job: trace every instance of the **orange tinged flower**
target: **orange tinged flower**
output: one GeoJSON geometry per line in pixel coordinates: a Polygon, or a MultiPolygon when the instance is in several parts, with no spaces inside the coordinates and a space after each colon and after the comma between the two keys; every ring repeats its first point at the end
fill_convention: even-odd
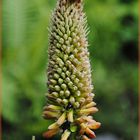
{"type": "Polygon", "coordinates": [[[48,132],[43,133],[43,137],[47,138],[51,138],[53,136],[57,133],[58,133],[59,129],[52,129],[50,130],[46,131],[48,132]]]}
{"type": "Polygon", "coordinates": [[[54,118],[58,118],[60,115],[60,113],[58,112],[46,111],[43,112],[43,117],[49,119],[54,118]]]}
{"type": "Polygon", "coordinates": [[[86,134],[91,138],[96,138],[96,136],[94,132],[90,129],[87,127],[85,131],[86,134]]]}
{"type": "Polygon", "coordinates": [[[89,108],[95,106],[97,104],[95,102],[91,102],[82,107],[85,108],[89,108]]]}
{"type": "Polygon", "coordinates": [[[92,122],[94,123],[91,123],[87,126],[91,129],[98,129],[101,125],[101,123],[97,122],[92,122]]]}
{"type": "Polygon", "coordinates": [[[87,127],[83,122],[80,126],[81,128],[79,132],[80,135],[83,135],[85,132],[87,127]]]}
{"type": "Polygon", "coordinates": [[[90,140],[87,136],[83,135],[82,140],[90,140]]]}
{"type": "Polygon", "coordinates": [[[91,114],[97,112],[99,110],[95,107],[93,107],[86,109],[82,109],[80,110],[80,114],[86,114],[84,115],[88,114],[91,114]]]}

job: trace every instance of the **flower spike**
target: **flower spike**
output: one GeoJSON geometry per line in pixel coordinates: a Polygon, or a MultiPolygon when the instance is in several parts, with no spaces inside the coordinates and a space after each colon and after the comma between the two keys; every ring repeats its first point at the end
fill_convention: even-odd
{"type": "Polygon", "coordinates": [[[49,60],[47,72],[48,81],[47,82],[48,87],[48,91],[46,95],[47,99],[47,105],[44,107],[43,116],[46,119],[51,119],[55,121],[48,127],[48,131],[42,135],[48,139],[52,137],[58,133],[61,133],[61,140],[67,140],[73,138],[76,140],[90,140],[96,137],[93,130],[98,129],[101,124],[95,121],[91,115],[97,112],[96,104],[93,100],[94,96],[91,75],[91,69],[89,59],[88,44],[87,37],[89,30],[87,26],[87,19],[83,10],[83,0],[58,0],[57,5],[52,17],[49,32],[50,36],[49,37],[49,45],[48,54],[49,60]]]}

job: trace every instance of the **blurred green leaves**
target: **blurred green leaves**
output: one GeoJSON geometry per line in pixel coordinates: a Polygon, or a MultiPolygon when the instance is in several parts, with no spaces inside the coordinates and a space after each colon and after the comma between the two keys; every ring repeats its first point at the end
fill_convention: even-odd
{"type": "MultiPolygon", "coordinates": [[[[102,121],[102,126],[97,135],[108,132],[118,136],[123,140],[137,140],[137,120],[138,122],[137,113],[137,99],[138,93],[137,89],[138,85],[137,80],[138,74],[137,55],[138,17],[137,1],[130,2],[126,0],[85,0],[85,5],[84,9],[87,14],[88,22],[90,28],[89,41],[90,60],[91,60],[93,80],[96,95],[95,98],[100,111],[95,116],[96,120],[102,121]]],[[[37,135],[37,139],[42,139],[41,134],[47,127],[50,122],[44,121],[41,116],[42,112],[42,108],[45,103],[44,93],[47,91],[46,86],[46,73],[48,38],[48,33],[47,29],[51,12],[57,0],[29,0],[31,1],[23,0],[4,0],[3,3],[3,51],[3,87],[2,98],[3,138],[4,140],[25,139],[30,140],[32,135],[37,135]]]]}
{"type": "MultiPolygon", "coordinates": [[[[17,135],[23,131],[25,131],[25,134],[23,134],[23,139],[27,135],[33,133],[42,131],[44,122],[41,117],[42,111],[42,106],[44,105],[45,101],[44,95],[46,91],[46,77],[45,73],[47,57],[46,50],[47,44],[47,36],[48,16],[50,13],[50,7],[46,1],[38,1],[32,0],[29,2],[26,0],[16,0],[12,1],[8,0],[3,1],[3,101],[3,116],[4,120],[12,125],[16,126],[14,130],[10,131],[16,135],[16,129],[17,131],[17,135]]],[[[44,127],[48,127],[45,124],[44,127]]]]}

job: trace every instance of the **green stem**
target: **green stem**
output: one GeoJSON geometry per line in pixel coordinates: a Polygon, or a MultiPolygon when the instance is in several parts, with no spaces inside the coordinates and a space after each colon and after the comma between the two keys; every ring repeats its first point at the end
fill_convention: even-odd
{"type": "Polygon", "coordinates": [[[71,133],[70,139],[68,140],[76,140],[76,134],[75,133],[71,133]]]}
{"type": "Polygon", "coordinates": [[[35,140],[35,136],[32,136],[32,140],[35,140]]]}

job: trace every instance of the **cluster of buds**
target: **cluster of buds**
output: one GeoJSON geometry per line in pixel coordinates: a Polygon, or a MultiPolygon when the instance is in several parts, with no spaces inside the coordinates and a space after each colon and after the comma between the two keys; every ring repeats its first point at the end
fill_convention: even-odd
{"type": "Polygon", "coordinates": [[[94,120],[91,115],[99,110],[95,107],[96,103],[92,101],[94,96],[93,87],[91,77],[91,71],[89,59],[89,53],[87,48],[88,44],[87,37],[88,32],[87,23],[86,17],[83,11],[82,0],[59,0],[56,8],[53,14],[50,29],[49,28],[50,33],[49,48],[48,52],[49,56],[49,61],[47,73],[48,75],[48,93],[46,94],[47,98],[47,105],[44,107],[43,116],[46,119],[51,119],[55,122],[49,126],[47,131],[43,135],[48,139],[52,137],[58,133],[62,133],[61,140],[66,140],[74,136],[74,139],[83,140],[89,140],[96,137],[93,130],[100,127],[100,123],[94,120]]]}

